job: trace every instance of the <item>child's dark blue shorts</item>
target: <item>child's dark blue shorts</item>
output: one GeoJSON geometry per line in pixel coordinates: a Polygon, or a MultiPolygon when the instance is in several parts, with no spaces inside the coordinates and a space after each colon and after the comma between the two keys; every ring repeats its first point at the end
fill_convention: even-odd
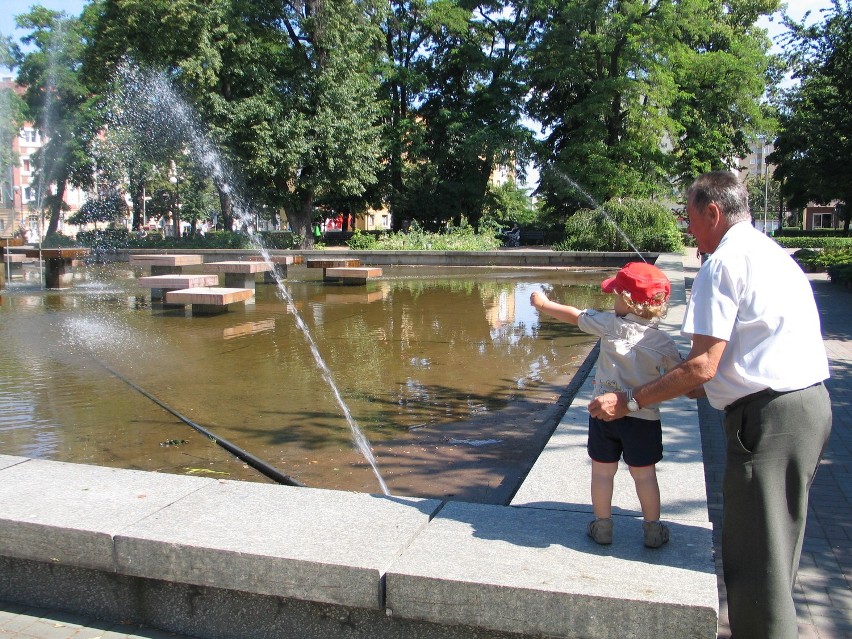
{"type": "Polygon", "coordinates": [[[627,465],[638,467],[654,465],[662,459],[663,453],[661,421],[641,419],[628,416],[612,421],[604,421],[593,417],[589,417],[589,429],[587,449],[590,457],[595,461],[606,463],[618,462],[622,455],[627,465]]]}

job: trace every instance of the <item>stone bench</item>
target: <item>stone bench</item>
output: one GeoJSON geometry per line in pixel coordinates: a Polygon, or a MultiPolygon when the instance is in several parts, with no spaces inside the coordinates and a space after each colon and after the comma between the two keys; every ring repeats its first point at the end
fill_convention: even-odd
{"type": "Polygon", "coordinates": [[[183,254],[156,254],[154,255],[129,255],[129,262],[131,266],[138,266],[150,268],[150,275],[181,274],[184,266],[198,265],[203,263],[203,257],[199,255],[183,254]]]}
{"type": "Polygon", "coordinates": [[[324,272],[324,281],[340,281],[344,283],[365,285],[368,279],[373,279],[382,276],[382,269],[375,267],[334,267],[330,268],[326,268],[324,272]]]}
{"type": "Polygon", "coordinates": [[[255,275],[258,273],[270,273],[274,267],[266,261],[254,260],[247,260],[245,261],[228,261],[210,262],[206,263],[202,266],[202,270],[206,273],[224,274],[224,286],[234,288],[246,288],[255,291],[255,275]]]}
{"type": "Polygon", "coordinates": [[[45,276],[45,287],[49,289],[58,289],[70,287],[73,281],[72,268],[80,264],[81,259],[91,254],[91,250],[87,248],[36,248],[20,247],[10,249],[10,256],[16,254],[43,261],[45,276]]]}
{"type": "Polygon", "coordinates": [[[191,305],[193,315],[212,315],[227,312],[230,305],[249,300],[255,292],[251,289],[241,288],[196,287],[187,289],[168,291],[165,295],[165,303],[176,305],[191,305]]]}
{"type": "Polygon", "coordinates": [[[325,269],[333,267],[358,267],[362,265],[360,259],[354,258],[322,258],[320,259],[308,259],[305,264],[307,268],[320,268],[325,269]]]}
{"type": "Polygon", "coordinates": [[[160,275],[141,277],[137,280],[137,284],[141,287],[151,289],[151,300],[162,300],[165,291],[172,290],[188,289],[199,287],[213,287],[218,285],[218,275],[212,274],[182,275],[174,274],[168,274],[164,275],[160,275]]]}
{"type": "Polygon", "coordinates": [[[305,265],[307,268],[314,269],[323,269],[323,279],[325,279],[327,274],[327,269],[332,268],[352,268],[361,266],[361,260],[356,258],[322,258],[318,259],[310,259],[306,260],[305,265]]]}
{"type": "Polygon", "coordinates": [[[303,257],[296,255],[270,255],[267,259],[261,255],[245,258],[250,261],[258,261],[271,263],[275,267],[271,270],[263,273],[263,283],[276,283],[276,274],[283,279],[287,277],[289,266],[303,263],[303,257]]]}

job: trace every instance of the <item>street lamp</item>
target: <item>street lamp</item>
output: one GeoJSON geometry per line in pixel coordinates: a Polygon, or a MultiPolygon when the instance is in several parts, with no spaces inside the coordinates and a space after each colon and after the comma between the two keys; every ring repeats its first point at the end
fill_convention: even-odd
{"type": "Polygon", "coordinates": [[[179,200],[179,182],[176,168],[173,164],[173,172],[169,179],[170,183],[175,184],[175,204],[173,214],[173,232],[176,237],[180,237],[180,224],[179,209],[180,205],[179,200]]]}
{"type": "Polygon", "coordinates": [[[765,155],[764,154],[765,176],[765,189],[764,212],[764,234],[768,234],[767,231],[768,203],[768,195],[769,175],[768,164],[765,159],[765,155]]]}

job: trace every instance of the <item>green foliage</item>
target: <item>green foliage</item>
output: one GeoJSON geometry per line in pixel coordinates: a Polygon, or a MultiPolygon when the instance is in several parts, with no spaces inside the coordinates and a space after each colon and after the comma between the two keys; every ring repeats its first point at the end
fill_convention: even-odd
{"type": "Polygon", "coordinates": [[[259,234],[263,246],[268,249],[281,249],[286,250],[298,248],[302,243],[302,237],[295,233],[283,231],[273,231],[269,232],[260,232],[259,234]]]}
{"type": "Polygon", "coordinates": [[[35,4],[28,13],[17,16],[18,25],[31,31],[22,41],[32,48],[20,61],[17,83],[27,88],[24,96],[29,112],[29,117],[48,140],[34,156],[35,174],[33,184],[37,193],[55,193],[56,197],[39,204],[49,209],[49,220],[46,235],[52,235],[57,231],[64,193],[69,183],[79,186],[90,185],[94,173],[87,146],[95,137],[97,128],[93,123],[92,96],[83,79],[80,69],[90,25],[79,18],[68,17],[65,13],[50,10],[35,4]]]}
{"type": "Polygon", "coordinates": [[[488,217],[494,220],[498,226],[517,224],[521,226],[528,226],[537,223],[539,218],[536,206],[525,189],[520,188],[514,180],[510,180],[500,185],[490,185],[487,192],[483,209],[483,217],[488,217]]]}
{"type": "Polygon", "coordinates": [[[852,286],[852,264],[848,263],[843,264],[837,264],[829,266],[827,270],[829,277],[832,282],[844,285],[848,288],[848,287],[852,286]]]}
{"type": "Polygon", "coordinates": [[[776,243],[785,248],[830,249],[838,249],[852,247],[852,238],[836,237],[822,237],[811,235],[807,236],[772,236],[776,243]]]}
{"type": "Polygon", "coordinates": [[[112,222],[124,219],[127,214],[128,208],[126,203],[122,195],[116,191],[112,191],[104,196],[87,200],[79,210],[67,219],[68,223],[76,225],[84,225],[89,223],[102,222],[112,222]]]}
{"type": "Polygon", "coordinates": [[[122,228],[78,232],[76,237],[79,243],[94,250],[112,250],[121,248],[194,249],[258,249],[257,245],[247,234],[225,231],[211,231],[204,235],[197,234],[188,238],[178,237],[164,237],[158,233],[148,234],[144,237],[135,232],[130,232],[122,228]]]}
{"type": "Polygon", "coordinates": [[[601,207],[579,211],[569,219],[565,226],[566,239],[554,246],[554,250],[595,251],[633,251],[668,252],[681,250],[683,245],[676,219],[672,212],[660,204],[646,200],[630,199],[626,200],[611,200],[601,207]]]}
{"type": "Polygon", "coordinates": [[[445,233],[433,233],[424,231],[416,222],[412,223],[409,233],[396,232],[380,238],[373,247],[378,250],[391,250],[414,251],[420,250],[437,251],[471,251],[494,250],[500,247],[501,243],[491,232],[477,233],[464,219],[461,225],[448,227],[445,233]]]}
{"type": "Polygon", "coordinates": [[[804,248],[797,251],[793,254],[793,258],[802,268],[808,272],[822,272],[835,265],[852,265],[852,243],[844,248],[826,248],[822,250],[816,250],[809,248],[804,248]]]}
{"type": "Polygon", "coordinates": [[[646,197],[656,194],[670,195],[672,177],[681,183],[690,181],[700,171],[722,167],[722,158],[735,157],[745,150],[745,133],[761,123],[760,101],[765,89],[769,42],[755,20],[774,11],[778,2],[727,2],[720,0],[648,3],[643,0],[618,0],[611,2],[570,2],[543,0],[537,15],[540,36],[530,51],[531,93],[529,111],[549,131],[541,150],[542,182],[540,191],[549,208],[560,212],[563,218],[579,208],[617,197],[646,197]],[[572,188],[566,178],[581,184],[590,197],[572,188]],[[671,150],[662,149],[664,140],[671,150]]]}
{"type": "Polygon", "coordinates": [[[71,248],[78,247],[81,245],[74,239],[57,232],[57,233],[52,234],[45,237],[41,244],[42,248],[71,248]]]}
{"type": "Polygon", "coordinates": [[[350,239],[348,240],[347,245],[354,250],[368,250],[375,249],[378,239],[374,234],[364,233],[359,229],[356,229],[350,239]]]}
{"type": "MultiPolygon", "coordinates": [[[[852,3],[837,1],[824,14],[825,20],[810,27],[787,20],[792,35],[784,53],[800,83],[784,94],[780,106],[780,129],[775,142],[775,150],[768,159],[777,164],[775,175],[783,181],[783,193],[787,196],[792,207],[806,206],[809,202],[828,203],[836,199],[852,204],[852,163],[837,160],[852,156],[852,114],[849,107],[852,100],[852,26],[852,3]]],[[[843,208],[844,228],[848,230],[852,206],[843,208]]]]}

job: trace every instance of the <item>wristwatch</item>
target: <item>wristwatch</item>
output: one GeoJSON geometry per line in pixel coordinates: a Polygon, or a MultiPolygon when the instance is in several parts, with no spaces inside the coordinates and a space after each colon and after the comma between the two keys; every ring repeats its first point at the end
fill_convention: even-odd
{"type": "Polygon", "coordinates": [[[640,410],[640,406],[638,402],[633,396],[633,389],[627,389],[626,391],[628,412],[632,413],[640,410]]]}

